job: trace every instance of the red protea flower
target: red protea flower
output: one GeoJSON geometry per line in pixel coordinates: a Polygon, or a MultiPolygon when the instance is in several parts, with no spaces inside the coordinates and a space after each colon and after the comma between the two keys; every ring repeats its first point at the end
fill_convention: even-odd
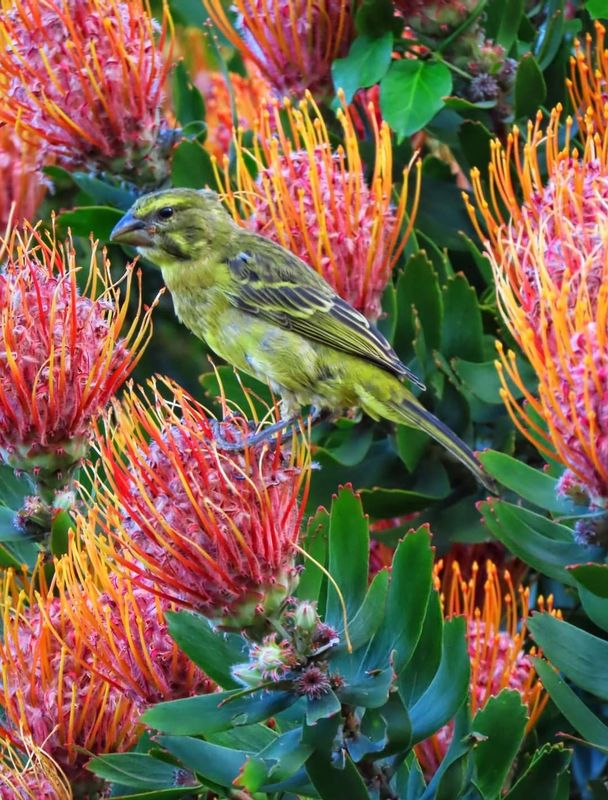
{"type": "Polygon", "coordinates": [[[592,34],[586,33],[584,44],[576,38],[574,42],[575,53],[570,58],[570,78],[566,82],[571,101],[579,119],[581,134],[586,135],[588,130],[604,132],[607,126],[608,100],[608,52],[605,41],[606,27],[596,20],[595,25],[595,44],[592,34]],[[591,120],[592,127],[588,128],[591,120]]]}
{"type": "Polygon", "coordinates": [[[114,573],[113,563],[107,559],[96,528],[97,511],[94,506],[85,517],[79,517],[76,535],[70,544],[69,553],[56,563],[54,587],[62,606],[62,620],[68,620],[77,634],[77,643],[86,642],[95,659],[97,673],[135,701],[141,709],[157,702],[215,691],[216,686],[178,647],[169,633],[164,613],[172,608],[171,604],[144,588],[136,585],[128,576],[114,573]]]}
{"type": "Polygon", "coordinates": [[[52,235],[44,236],[39,229],[26,225],[21,230],[15,229],[6,246],[8,260],[0,278],[0,454],[7,463],[36,477],[39,486],[51,490],[64,484],[70,471],[88,451],[92,423],[135,366],[150,332],[150,314],[138,315],[123,339],[119,337],[126,317],[132,279],[132,268],[127,268],[122,302],[119,284],[112,282],[107,260],[97,267],[97,245],[92,244],[87,285],[82,293],[78,290],[76,254],[70,238],[62,245],[52,235]]]}
{"type": "Polygon", "coordinates": [[[231,189],[228,158],[223,159],[223,174],[217,173],[218,184],[222,185],[230,211],[237,222],[276,241],[292,251],[322,275],[342,297],[374,321],[380,316],[382,295],[412,229],[418,204],[420,171],[418,162],[415,196],[412,208],[407,211],[409,168],[404,169],[402,187],[395,205],[393,201],[392,148],[390,130],[384,121],[379,128],[370,109],[370,120],[374,133],[376,155],[372,175],[368,183],[352,117],[346,107],[339,110],[338,117],[343,133],[343,143],[332,153],[329,134],[317,105],[310,96],[296,107],[288,103],[274,103],[263,111],[256,126],[253,150],[246,149],[240,136],[236,141],[236,170],[237,192],[231,189]],[[258,166],[257,179],[251,176],[247,163],[253,158],[258,166]],[[237,201],[241,196],[250,214],[243,213],[237,201]],[[405,225],[406,211],[410,217],[405,225]]]}
{"type": "MultiPolygon", "coordinates": [[[[450,575],[443,574],[443,561],[437,562],[434,573],[435,587],[441,593],[444,616],[448,618],[463,614],[467,621],[468,652],[471,660],[470,701],[472,715],[484,707],[490,697],[498,694],[505,688],[515,690],[521,694],[522,702],[528,709],[527,732],[535,725],[549,699],[537,678],[532,659],[535,654],[534,648],[526,651],[527,634],[526,623],[529,612],[529,589],[514,584],[507,569],[500,574],[493,562],[488,560],[485,565],[485,577],[482,603],[478,604],[475,599],[478,594],[478,565],[474,563],[471,579],[463,580],[458,562],[452,562],[450,575]]],[[[446,753],[453,736],[453,724],[449,723],[428,739],[416,746],[416,754],[427,776],[432,776],[446,753]]],[[[552,611],[552,598],[545,604],[540,597],[539,608],[552,611]]]]}
{"type": "Polygon", "coordinates": [[[134,742],[137,732],[138,709],[135,704],[111,684],[99,677],[95,657],[64,615],[61,601],[49,591],[44,579],[44,569],[38,568],[30,580],[18,577],[10,569],[5,575],[1,589],[3,640],[0,645],[1,684],[0,689],[0,704],[7,719],[14,727],[54,759],[72,782],[89,781],[92,776],[83,768],[91,755],[128,749],[134,742]],[[20,588],[25,580],[25,589],[20,588]]]}
{"type": "Polygon", "coordinates": [[[233,438],[250,430],[240,410],[233,419],[217,423],[205,408],[174,383],[162,381],[172,398],[163,398],[158,384],[152,381],[152,402],[130,390],[121,405],[115,404],[113,417],[99,444],[105,482],[97,481],[96,496],[101,509],[99,527],[107,535],[106,554],[133,574],[133,582],[169,600],[235,626],[253,624],[260,610],[269,613],[281,605],[295,583],[294,558],[310,473],[308,437],[292,437],[289,448],[280,441],[245,447],[242,452],[222,451],[221,437],[233,438]],[[300,505],[297,499],[301,488],[305,494],[300,505]]]}
{"type": "Polygon", "coordinates": [[[40,160],[38,152],[32,145],[22,142],[11,127],[0,125],[0,235],[12,225],[34,217],[46,190],[45,179],[39,170],[40,160]]]}
{"type": "Polygon", "coordinates": [[[27,737],[16,744],[0,735],[0,800],[72,800],[73,796],[69,782],[61,769],[45,751],[37,746],[27,737]]]}
{"type": "MultiPolygon", "coordinates": [[[[499,309],[513,337],[534,368],[538,382],[538,396],[534,396],[521,377],[514,354],[498,344],[503,398],[517,427],[546,457],[561,461],[567,469],[561,488],[571,494],[586,495],[590,503],[604,507],[608,502],[608,422],[606,399],[608,395],[608,345],[605,322],[608,311],[608,241],[605,222],[605,208],[608,197],[608,172],[605,160],[607,133],[600,137],[588,136],[582,153],[570,145],[571,119],[566,122],[564,145],[558,142],[560,110],[554,109],[546,132],[541,132],[541,115],[530,125],[522,157],[517,129],[510,135],[505,148],[495,141],[490,169],[490,204],[485,198],[477,171],[471,177],[485,229],[478,228],[494,270],[499,309]],[[521,202],[515,197],[514,174],[524,193],[521,202]],[[539,168],[546,158],[548,178],[543,179],[539,168]]],[[[473,219],[478,225],[472,205],[468,206],[473,219]]]]}
{"type": "Polygon", "coordinates": [[[7,82],[0,99],[0,119],[12,125],[24,139],[43,141],[47,152],[55,156],[59,164],[71,168],[104,169],[141,178],[147,172],[157,179],[163,176],[162,159],[156,164],[158,146],[164,125],[161,112],[165,82],[171,61],[170,47],[166,47],[169,18],[167,7],[163,6],[161,27],[152,19],[147,0],[20,0],[11,6],[6,5],[0,19],[0,69],[7,82]]]}
{"type": "Polygon", "coordinates": [[[235,7],[238,17],[236,28],[229,19],[224,4],[219,0],[203,0],[211,18],[221,32],[246,59],[254,62],[279,97],[291,94],[301,97],[307,89],[316,95],[326,93],[331,84],[331,65],[334,59],[346,54],[352,35],[352,13],[350,0],[236,0],[235,7]]]}

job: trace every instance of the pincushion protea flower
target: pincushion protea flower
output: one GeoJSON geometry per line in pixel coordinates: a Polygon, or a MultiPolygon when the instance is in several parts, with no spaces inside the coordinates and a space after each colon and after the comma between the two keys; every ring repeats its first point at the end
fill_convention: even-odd
{"type": "Polygon", "coordinates": [[[65,484],[70,472],[88,450],[92,423],[133,369],[150,334],[150,311],[137,317],[124,337],[120,336],[127,313],[133,270],[129,267],[123,280],[122,301],[120,283],[112,283],[107,260],[103,256],[101,268],[97,264],[97,245],[92,243],[87,285],[82,293],[78,290],[76,254],[70,238],[63,244],[26,224],[23,228],[14,230],[5,245],[8,259],[0,278],[0,454],[7,463],[34,476],[40,488],[52,490],[65,484]]]}
{"type": "Polygon", "coordinates": [[[290,94],[301,97],[307,89],[316,94],[326,94],[331,82],[331,65],[334,59],[346,54],[352,35],[352,16],[350,0],[236,0],[237,23],[235,27],[228,17],[224,4],[219,0],[203,0],[211,19],[226,38],[247,59],[254,62],[279,97],[290,94]]]}
{"type": "MultiPolygon", "coordinates": [[[[471,660],[470,701],[472,715],[484,707],[490,697],[499,694],[504,688],[518,691],[528,711],[527,732],[535,725],[549,698],[537,678],[532,659],[535,653],[533,648],[526,652],[526,623],[529,612],[529,589],[514,584],[507,569],[500,574],[492,560],[486,561],[482,603],[476,603],[479,566],[474,562],[469,580],[463,579],[458,562],[452,561],[450,575],[443,575],[443,563],[440,559],[435,566],[434,575],[435,588],[440,592],[445,619],[463,614],[467,622],[468,651],[471,660]]],[[[416,746],[416,754],[427,776],[433,775],[449,747],[453,734],[453,723],[449,723],[428,739],[416,746]]],[[[552,598],[545,603],[540,597],[539,608],[552,612],[552,598]]]]}
{"type": "Polygon", "coordinates": [[[494,271],[499,309],[512,335],[534,368],[538,381],[538,397],[523,382],[513,352],[506,352],[499,343],[502,396],[517,427],[546,457],[561,461],[567,468],[562,484],[563,492],[587,495],[589,503],[604,506],[608,501],[608,418],[605,411],[608,388],[608,347],[606,324],[608,309],[608,238],[606,232],[605,209],[608,198],[608,172],[605,165],[605,141],[588,136],[582,153],[570,146],[571,119],[566,121],[564,145],[558,142],[560,110],[554,109],[546,133],[541,132],[542,115],[530,124],[522,157],[517,129],[509,136],[505,149],[498,141],[493,144],[490,172],[490,201],[486,200],[477,171],[472,174],[476,204],[482,215],[483,231],[469,202],[469,211],[485,244],[494,271]],[[524,192],[521,201],[516,197],[513,174],[524,192]],[[546,159],[548,179],[542,179],[539,163],[546,159]]]}
{"type": "Polygon", "coordinates": [[[112,562],[107,559],[96,528],[97,511],[94,506],[85,517],[78,517],[77,533],[70,544],[69,553],[56,563],[54,587],[61,604],[63,620],[68,620],[77,634],[77,643],[86,642],[95,659],[97,672],[144,708],[156,702],[215,691],[215,685],[177,646],[169,633],[164,613],[172,608],[169,603],[146,589],[136,585],[125,575],[115,574],[112,562]]]}
{"type": "Polygon", "coordinates": [[[35,147],[20,140],[9,125],[0,126],[0,234],[15,224],[24,220],[33,218],[42,200],[46,188],[43,175],[39,171],[40,159],[35,147]]]}
{"type": "Polygon", "coordinates": [[[566,82],[571,101],[579,119],[581,134],[586,135],[589,121],[593,123],[591,130],[603,132],[608,125],[608,53],[605,42],[606,29],[597,19],[595,23],[595,45],[591,33],[586,34],[584,44],[576,38],[574,44],[575,52],[570,58],[570,77],[566,82]]]}
{"type": "Polygon", "coordinates": [[[170,18],[165,4],[159,31],[150,13],[147,0],[16,0],[5,4],[0,20],[0,69],[8,83],[0,98],[0,120],[9,123],[24,139],[43,142],[47,152],[53,154],[61,166],[97,171],[103,169],[140,178],[147,172],[157,179],[163,176],[163,157],[157,163],[159,139],[163,131],[161,111],[165,82],[171,63],[170,47],[166,46],[170,18]]]}
{"type": "Polygon", "coordinates": [[[3,640],[0,644],[1,681],[0,692],[0,706],[9,722],[55,760],[72,782],[90,781],[91,775],[83,768],[91,753],[98,754],[128,749],[134,742],[137,732],[138,708],[120,690],[98,676],[95,657],[63,613],[61,601],[51,593],[45,581],[43,567],[38,567],[30,579],[18,576],[11,570],[5,574],[1,588],[3,640]],[[60,639],[70,644],[63,645],[60,639]]]}
{"type": "Polygon", "coordinates": [[[64,773],[48,754],[26,737],[16,745],[0,733],[0,800],[72,800],[73,796],[70,785],[64,773]]]}
{"type": "Polygon", "coordinates": [[[292,251],[320,273],[344,299],[375,321],[381,313],[381,297],[412,230],[418,204],[420,185],[420,161],[417,162],[414,202],[408,212],[408,188],[409,168],[403,169],[402,189],[393,203],[392,147],[390,130],[385,122],[378,127],[372,108],[369,116],[375,142],[375,162],[369,183],[365,180],[366,169],[360,152],[352,116],[344,106],[337,113],[343,133],[343,143],[332,153],[328,129],[311,95],[300,105],[274,102],[263,111],[255,127],[253,149],[246,149],[240,135],[236,141],[236,192],[231,189],[228,158],[223,158],[223,171],[216,170],[218,184],[223,187],[229,209],[237,222],[276,241],[292,251]],[[258,166],[257,178],[253,178],[248,169],[248,161],[253,158],[258,166]],[[242,211],[238,201],[241,196],[250,214],[242,211]]]}
{"type": "Polygon", "coordinates": [[[180,387],[168,381],[161,382],[172,397],[165,399],[157,382],[151,382],[152,401],[130,390],[121,405],[115,403],[113,416],[99,444],[103,478],[96,486],[96,499],[100,506],[99,527],[108,538],[105,555],[133,574],[133,582],[172,602],[195,609],[216,621],[236,627],[255,623],[259,612],[269,613],[279,607],[295,585],[294,558],[309,478],[309,446],[306,437],[293,437],[289,442],[248,446],[241,452],[222,451],[221,437],[233,438],[249,431],[241,411],[231,419],[217,423],[208,412],[180,387]],[[304,493],[301,504],[297,501],[300,490],[304,493]]]}

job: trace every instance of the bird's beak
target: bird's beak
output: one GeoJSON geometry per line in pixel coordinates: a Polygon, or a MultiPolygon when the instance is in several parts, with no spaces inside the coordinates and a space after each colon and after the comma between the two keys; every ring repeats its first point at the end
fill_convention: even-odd
{"type": "Polygon", "coordinates": [[[146,225],[144,221],[135,217],[129,211],[116,225],[113,229],[110,235],[110,241],[117,242],[121,244],[131,245],[135,247],[149,247],[153,245],[153,238],[154,228],[146,225]]]}

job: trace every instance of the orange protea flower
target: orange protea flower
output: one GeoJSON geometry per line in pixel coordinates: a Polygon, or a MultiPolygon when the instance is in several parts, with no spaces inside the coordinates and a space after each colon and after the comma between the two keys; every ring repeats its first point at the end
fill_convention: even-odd
{"type": "Polygon", "coordinates": [[[85,517],[79,517],[76,535],[70,544],[69,553],[56,563],[54,585],[62,610],[61,620],[68,620],[77,634],[77,643],[86,642],[96,660],[96,669],[100,675],[144,708],[156,702],[215,691],[215,685],[178,647],[170,635],[163,613],[172,608],[171,604],[144,588],[138,586],[126,575],[115,572],[113,563],[106,558],[106,550],[100,542],[96,527],[98,511],[94,506],[85,517]]]}
{"type": "Polygon", "coordinates": [[[230,620],[236,626],[253,623],[260,611],[270,612],[280,606],[293,588],[296,576],[294,560],[310,474],[310,453],[307,437],[292,437],[288,447],[280,441],[245,447],[242,452],[222,451],[222,437],[233,438],[250,429],[242,411],[220,423],[209,412],[177,385],[165,380],[151,383],[152,400],[131,390],[120,405],[115,403],[113,416],[99,442],[103,481],[96,481],[96,499],[100,506],[98,525],[107,538],[105,555],[128,570],[134,585],[144,587],[169,601],[198,610],[214,620],[230,620]],[[172,394],[168,400],[161,393],[160,386],[172,394]],[[297,500],[300,490],[305,494],[301,503],[297,500]]]}
{"type": "Polygon", "coordinates": [[[343,135],[343,143],[332,153],[328,129],[313,98],[309,94],[306,100],[294,107],[289,101],[274,102],[264,110],[254,128],[255,135],[252,151],[246,149],[239,134],[236,141],[236,192],[231,187],[228,158],[223,158],[223,174],[216,170],[218,184],[223,187],[229,209],[237,222],[276,241],[292,251],[320,273],[342,297],[374,321],[380,315],[382,294],[411,232],[418,204],[420,185],[420,164],[418,160],[415,195],[406,225],[409,168],[404,169],[402,188],[394,203],[390,128],[383,122],[379,127],[370,109],[370,121],[374,133],[376,157],[369,184],[364,177],[367,171],[362,159],[351,113],[344,107],[337,112],[343,135]],[[259,166],[257,178],[252,178],[247,163],[252,157],[259,166]],[[237,201],[242,196],[250,213],[244,213],[237,201]]]}
{"type": "Polygon", "coordinates": [[[0,126],[0,234],[7,230],[14,223],[33,218],[41,202],[46,190],[45,178],[39,170],[40,159],[35,147],[21,141],[10,126],[0,126]]]}
{"type": "Polygon", "coordinates": [[[124,337],[120,336],[127,313],[133,270],[130,266],[121,282],[111,282],[108,260],[103,257],[101,267],[97,263],[97,243],[92,244],[86,287],[82,293],[78,290],[76,254],[70,238],[62,245],[52,233],[47,235],[27,224],[22,229],[14,229],[4,247],[9,257],[0,278],[0,454],[7,463],[34,476],[41,487],[52,489],[64,485],[70,472],[87,451],[93,422],[136,365],[151,331],[149,310],[140,318],[139,314],[124,337]]]}
{"type": "Polygon", "coordinates": [[[608,125],[608,53],[605,42],[606,28],[597,20],[595,26],[595,45],[591,33],[586,34],[584,44],[578,39],[574,40],[575,53],[570,59],[570,78],[566,82],[571,101],[579,119],[582,135],[588,132],[588,120],[592,118],[594,130],[603,132],[608,125]]]}
{"type": "Polygon", "coordinates": [[[0,704],[9,722],[54,759],[71,781],[91,780],[91,776],[84,767],[91,754],[100,754],[128,749],[134,742],[137,732],[137,707],[129,698],[98,675],[96,658],[63,613],[61,601],[50,592],[44,577],[44,569],[39,566],[29,580],[8,569],[0,587],[3,640],[0,644],[0,663],[1,669],[0,704]],[[54,631],[60,631],[62,641],[68,642],[69,646],[62,644],[54,631]]]}
{"type": "Polygon", "coordinates": [[[16,745],[8,739],[3,738],[0,733],[0,800],[72,800],[73,796],[69,782],[61,769],[47,753],[26,737],[16,745]]]}
{"type": "Polygon", "coordinates": [[[161,111],[165,83],[171,62],[171,50],[165,46],[170,21],[165,4],[160,27],[152,18],[147,0],[3,0],[4,10],[0,18],[0,69],[8,82],[0,100],[0,120],[11,124],[24,139],[43,142],[47,151],[55,156],[59,164],[72,168],[104,169],[141,178],[146,172],[157,178],[162,176],[157,146],[164,127],[161,111]]]}
{"type": "Polygon", "coordinates": [[[554,109],[546,133],[541,132],[541,114],[529,127],[522,157],[518,129],[509,136],[505,149],[499,142],[494,142],[490,170],[490,203],[485,198],[478,171],[471,173],[475,197],[483,222],[483,231],[469,202],[469,210],[483,240],[494,270],[499,308],[508,328],[537,373],[538,398],[527,389],[518,371],[514,354],[499,347],[503,399],[517,427],[546,456],[560,461],[568,468],[561,487],[564,492],[586,495],[591,503],[604,506],[608,497],[608,418],[605,411],[608,388],[608,345],[605,320],[608,313],[608,236],[605,223],[605,208],[608,197],[608,173],[605,166],[606,137],[588,135],[582,154],[570,145],[571,119],[566,121],[564,145],[558,143],[560,110],[554,109]],[[512,175],[516,175],[523,192],[521,202],[516,196],[512,175]],[[548,178],[543,180],[539,164],[546,158],[548,178]],[[513,395],[512,383],[523,393],[524,403],[513,395]]]}
{"type": "Polygon", "coordinates": [[[301,97],[306,89],[316,94],[326,93],[331,83],[331,65],[334,59],[345,54],[352,36],[352,13],[350,0],[236,0],[235,7],[238,17],[236,28],[229,19],[224,4],[219,0],[203,0],[211,18],[221,32],[246,59],[254,62],[279,97],[289,93],[301,97]]]}
{"type": "MultiPolygon", "coordinates": [[[[533,648],[526,652],[527,633],[526,624],[529,612],[529,589],[513,583],[509,572],[505,570],[500,574],[494,563],[488,559],[485,566],[486,577],[483,587],[483,599],[480,605],[475,600],[478,591],[478,565],[474,563],[470,580],[463,579],[458,562],[451,562],[451,575],[444,575],[443,560],[436,563],[434,574],[435,587],[441,594],[444,617],[448,619],[463,614],[467,621],[468,652],[471,660],[470,701],[472,714],[484,707],[490,697],[499,694],[504,688],[520,692],[523,704],[527,706],[529,717],[526,730],[532,730],[549,699],[537,678],[532,659],[535,653],[533,648]]],[[[416,746],[416,754],[428,778],[434,773],[445,755],[453,735],[453,723],[449,723],[428,739],[416,746]]],[[[541,597],[539,604],[542,610],[552,611],[552,598],[545,604],[541,597]]]]}

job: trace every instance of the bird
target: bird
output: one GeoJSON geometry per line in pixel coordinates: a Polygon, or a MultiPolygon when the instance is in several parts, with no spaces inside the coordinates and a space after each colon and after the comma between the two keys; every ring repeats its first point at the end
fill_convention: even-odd
{"type": "Polygon", "coordinates": [[[177,318],[228,364],[268,384],[281,398],[282,425],[294,419],[304,406],[334,413],[351,408],[359,408],[371,418],[422,429],[464,464],[487,489],[492,485],[476,455],[451,429],[424,407],[404,381],[423,389],[424,385],[399,358],[383,334],[362,314],[339,296],[322,276],[292,252],[264,236],[241,227],[233,219],[216,192],[209,189],[168,188],[140,196],[112,229],[110,241],[134,247],[147,261],[160,268],[165,284],[171,293],[177,318]]]}

